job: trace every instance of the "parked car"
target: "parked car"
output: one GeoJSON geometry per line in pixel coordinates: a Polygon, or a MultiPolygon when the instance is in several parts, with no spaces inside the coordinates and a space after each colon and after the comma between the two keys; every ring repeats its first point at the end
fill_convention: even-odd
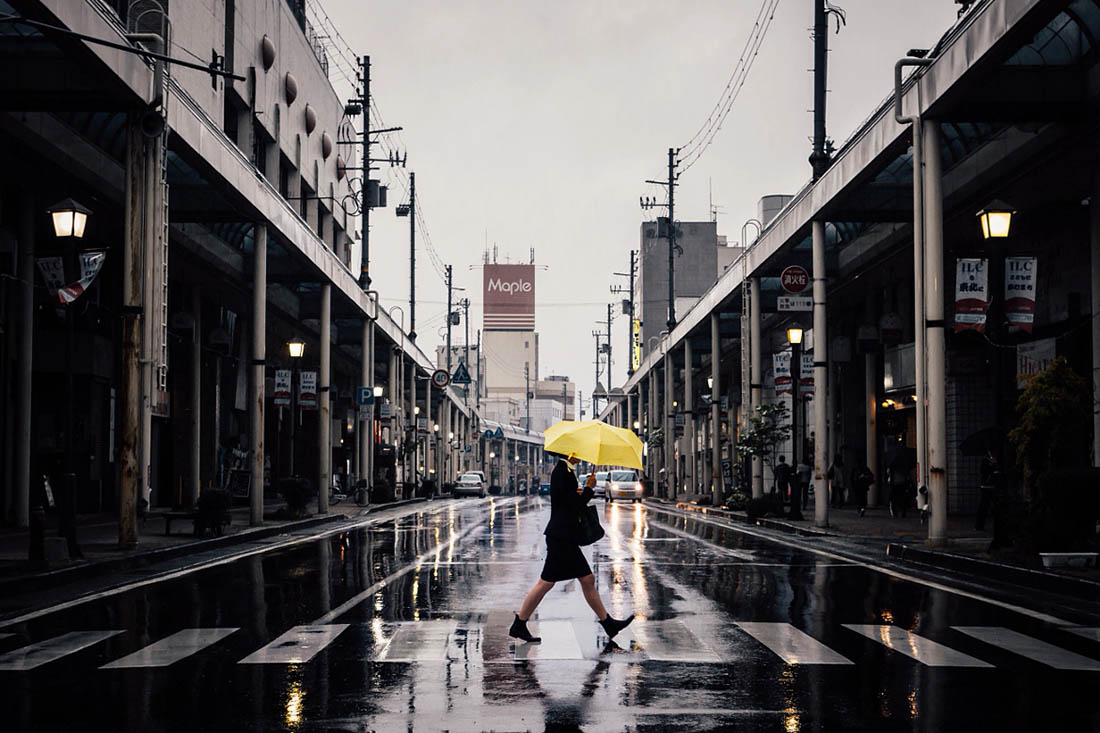
{"type": "Polygon", "coordinates": [[[608,484],[607,495],[608,501],[621,500],[630,500],[638,503],[644,496],[644,488],[635,470],[611,470],[608,484]]]}
{"type": "Polygon", "coordinates": [[[609,471],[598,471],[596,474],[596,484],[593,490],[595,498],[608,498],[607,490],[609,482],[609,471]]]}
{"type": "Polygon", "coordinates": [[[551,486],[549,482],[545,482],[540,485],[538,492],[539,496],[549,496],[551,492],[551,486]]]}
{"type": "Polygon", "coordinates": [[[461,475],[454,486],[453,495],[457,498],[462,496],[471,495],[483,498],[487,496],[487,488],[479,473],[469,472],[461,475]]]}

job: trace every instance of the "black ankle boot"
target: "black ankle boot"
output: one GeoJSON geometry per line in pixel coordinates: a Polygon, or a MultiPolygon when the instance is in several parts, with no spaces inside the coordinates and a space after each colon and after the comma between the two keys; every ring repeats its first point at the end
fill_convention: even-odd
{"type": "Polygon", "coordinates": [[[509,636],[520,639],[529,643],[537,643],[541,642],[541,637],[532,636],[527,628],[526,621],[521,620],[516,613],[513,622],[509,630],[509,636]]]}
{"type": "Polygon", "coordinates": [[[614,618],[609,615],[604,619],[599,622],[607,634],[609,639],[614,638],[618,633],[632,622],[634,616],[633,614],[627,618],[620,620],[614,618]]]}

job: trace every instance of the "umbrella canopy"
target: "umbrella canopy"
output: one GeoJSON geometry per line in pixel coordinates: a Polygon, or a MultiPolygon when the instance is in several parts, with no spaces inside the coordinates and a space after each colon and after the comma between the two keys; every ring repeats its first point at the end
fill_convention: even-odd
{"type": "Polygon", "coordinates": [[[963,456],[984,456],[990,450],[999,455],[1006,434],[1000,427],[990,426],[972,433],[959,443],[959,450],[963,456]]]}
{"type": "Polygon", "coordinates": [[[611,426],[597,420],[577,421],[566,421],[558,422],[545,431],[545,450],[568,456],[573,456],[596,465],[623,466],[642,470],[642,442],[632,431],[611,426]]]}

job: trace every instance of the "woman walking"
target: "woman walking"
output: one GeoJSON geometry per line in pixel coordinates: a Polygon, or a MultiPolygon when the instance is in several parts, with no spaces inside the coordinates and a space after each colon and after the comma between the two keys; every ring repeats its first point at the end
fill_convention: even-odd
{"type": "Polygon", "coordinates": [[[547,556],[539,579],[528,593],[509,630],[509,635],[527,642],[539,642],[542,638],[532,636],[526,624],[543,598],[558,581],[578,579],[585,599],[596,615],[609,638],[613,637],[633,620],[633,615],[621,620],[612,618],[606,610],[595,586],[594,576],[584,555],[574,538],[573,529],[578,524],[580,512],[594,495],[595,473],[590,474],[583,489],[578,484],[573,468],[578,461],[574,455],[559,460],[551,476],[551,516],[545,531],[547,550],[547,556]]]}

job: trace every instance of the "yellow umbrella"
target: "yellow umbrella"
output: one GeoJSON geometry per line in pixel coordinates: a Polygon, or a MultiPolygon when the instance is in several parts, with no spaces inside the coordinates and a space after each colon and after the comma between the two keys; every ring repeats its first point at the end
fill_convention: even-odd
{"type": "Polygon", "coordinates": [[[629,430],[611,426],[597,420],[575,421],[564,420],[557,423],[545,431],[545,450],[567,456],[574,455],[580,459],[596,465],[623,466],[642,470],[642,443],[636,434],[629,430]]]}

